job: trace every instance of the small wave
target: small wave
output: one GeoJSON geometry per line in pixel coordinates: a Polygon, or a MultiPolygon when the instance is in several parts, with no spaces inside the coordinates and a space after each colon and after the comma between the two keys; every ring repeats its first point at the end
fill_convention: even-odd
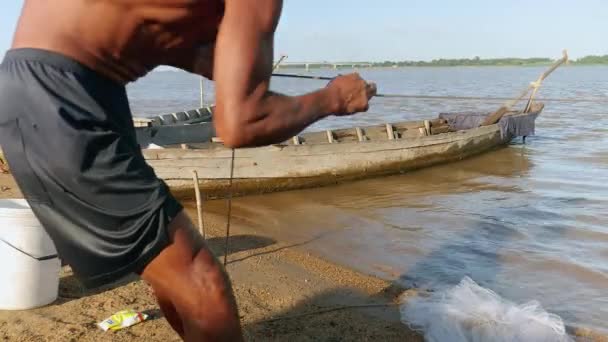
{"type": "Polygon", "coordinates": [[[451,341],[449,342],[490,341],[502,342],[519,341],[556,342],[573,340],[567,335],[565,325],[559,316],[546,312],[537,301],[533,301],[519,305],[502,298],[491,290],[482,287],[475,283],[471,278],[465,277],[460,284],[442,291],[438,291],[426,296],[419,296],[409,299],[403,303],[400,310],[403,323],[423,332],[426,340],[432,342],[451,341]]]}

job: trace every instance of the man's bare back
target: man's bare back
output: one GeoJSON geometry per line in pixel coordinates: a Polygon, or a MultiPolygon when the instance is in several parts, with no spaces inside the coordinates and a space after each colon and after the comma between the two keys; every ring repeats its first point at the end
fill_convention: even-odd
{"type": "Polygon", "coordinates": [[[216,94],[213,122],[218,135],[228,147],[251,147],[283,142],[317,121],[332,115],[349,115],[367,110],[376,88],[355,74],[339,76],[322,89],[298,96],[287,96],[270,90],[274,50],[274,35],[282,10],[282,0],[26,0],[12,45],[0,67],[0,141],[14,176],[31,207],[55,243],[59,254],[86,285],[97,286],[114,281],[129,273],[137,273],[151,285],[166,319],[185,341],[238,341],[242,339],[238,312],[228,277],[167,187],[146,164],[136,140],[125,85],[161,65],[171,65],[215,80],[216,94]]]}
{"type": "Polygon", "coordinates": [[[132,81],[144,75],[159,65],[172,65],[180,67],[193,62],[200,48],[215,42],[224,9],[223,0],[169,0],[163,1],[147,0],[109,0],[101,1],[79,0],[60,0],[48,1],[26,0],[13,43],[13,48],[31,47],[60,52],[77,60],[93,69],[122,82],[132,81]]]}

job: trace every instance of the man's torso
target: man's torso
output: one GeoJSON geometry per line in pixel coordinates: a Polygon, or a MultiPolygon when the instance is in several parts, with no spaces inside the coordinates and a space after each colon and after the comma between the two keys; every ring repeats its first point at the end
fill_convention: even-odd
{"type": "Polygon", "coordinates": [[[45,49],[66,55],[109,77],[124,82],[131,81],[142,76],[159,65],[175,65],[194,55],[193,51],[199,46],[215,41],[219,24],[223,15],[224,5],[222,0],[30,0],[26,0],[22,15],[19,21],[12,48],[30,47],[45,49]]]}

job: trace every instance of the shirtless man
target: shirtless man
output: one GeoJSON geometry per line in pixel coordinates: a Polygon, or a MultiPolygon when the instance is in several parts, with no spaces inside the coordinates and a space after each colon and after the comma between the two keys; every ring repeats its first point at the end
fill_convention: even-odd
{"type": "Polygon", "coordinates": [[[217,134],[228,147],[248,147],[283,142],[318,120],[331,115],[345,115],[368,110],[368,100],[375,94],[375,86],[354,74],[338,77],[323,89],[300,96],[286,96],[269,91],[273,54],[274,33],[282,10],[282,0],[25,0],[12,45],[0,67],[0,142],[15,178],[33,210],[53,240],[60,254],[86,286],[93,287],[117,280],[131,273],[137,273],[152,287],[165,317],[177,333],[186,341],[242,340],[239,316],[228,278],[164,183],[146,163],[136,141],[125,86],[160,65],[170,65],[213,79],[216,85],[216,108],[214,122],[217,134]]]}

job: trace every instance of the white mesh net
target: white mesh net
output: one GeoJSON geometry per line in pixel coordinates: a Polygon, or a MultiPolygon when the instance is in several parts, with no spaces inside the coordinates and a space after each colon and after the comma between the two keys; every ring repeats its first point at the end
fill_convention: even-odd
{"type": "Polygon", "coordinates": [[[552,342],[571,341],[565,330],[564,323],[560,317],[545,311],[538,302],[532,301],[521,305],[517,305],[482,287],[466,276],[458,285],[441,291],[435,292],[428,296],[418,296],[407,300],[401,307],[402,321],[415,329],[423,332],[426,340],[430,342],[474,342],[491,341],[504,342],[519,341],[552,342]]]}

